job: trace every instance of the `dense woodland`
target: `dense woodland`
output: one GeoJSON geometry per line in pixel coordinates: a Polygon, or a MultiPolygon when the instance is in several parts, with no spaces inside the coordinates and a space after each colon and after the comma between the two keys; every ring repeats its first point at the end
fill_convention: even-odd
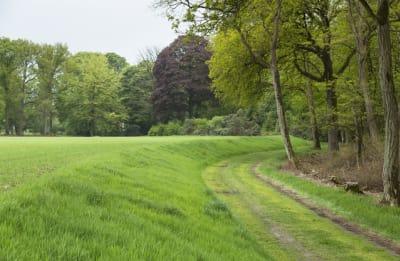
{"type": "Polygon", "coordinates": [[[232,101],[244,105],[253,105],[257,100],[263,101],[267,93],[273,92],[278,121],[289,161],[296,167],[297,162],[289,135],[290,131],[295,131],[297,124],[306,123],[313,139],[315,148],[320,148],[320,140],[327,140],[329,151],[333,157],[340,149],[340,142],[353,142],[357,146],[357,161],[362,162],[363,151],[367,143],[363,140],[368,138],[368,146],[378,147],[383,142],[383,201],[397,206],[400,202],[399,179],[399,130],[398,91],[395,85],[398,81],[400,64],[399,35],[399,12],[398,1],[380,0],[376,2],[365,0],[338,0],[266,1],[252,0],[204,1],[160,0],[157,5],[165,10],[176,28],[189,27],[191,32],[211,35],[212,58],[209,63],[213,89],[222,100],[232,101]]]}
{"type": "Polygon", "coordinates": [[[5,135],[80,135],[85,136],[110,135],[255,135],[278,132],[282,135],[289,161],[297,167],[297,159],[291,144],[290,134],[311,139],[315,148],[320,150],[322,142],[327,142],[330,155],[336,155],[344,143],[354,145],[358,165],[363,163],[366,148],[372,148],[383,157],[384,200],[392,205],[400,204],[399,170],[399,140],[398,83],[400,76],[400,19],[398,1],[380,0],[376,2],[364,0],[311,0],[289,1],[234,0],[218,1],[184,0],[159,0],[155,6],[164,11],[177,30],[185,28],[187,32],[161,51],[147,50],[137,64],[131,65],[122,57],[114,53],[69,53],[66,45],[39,45],[26,40],[0,39],[1,124],[5,135]]]}

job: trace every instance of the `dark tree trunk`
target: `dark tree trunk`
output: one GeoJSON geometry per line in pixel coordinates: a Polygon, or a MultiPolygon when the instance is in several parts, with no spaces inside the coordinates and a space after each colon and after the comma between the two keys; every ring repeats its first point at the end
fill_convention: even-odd
{"type": "Polygon", "coordinates": [[[4,89],[5,103],[5,107],[4,111],[5,115],[5,135],[10,136],[8,135],[12,135],[13,130],[12,123],[12,115],[11,117],[12,111],[12,103],[10,95],[9,84],[8,80],[5,80],[4,83],[4,89]]]}
{"type": "Polygon", "coordinates": [[[339,132],[338,127],[337,106],[337,99],[335,87],[334,82],[327,82],[326,86],[327,90],[327,95],[328,115],[327,113],[329,127],[328,134],[328,147],[330,152],[334,152],[339,151],[339,132]]]}
{"type": "Polygon", "coordinates": [[[310,116],[311,132],[312,130],[313,145],[314,149],[321,149],[320,136],[320,131],[318,125],[315,108],[314,97],[311,81],[308,81],[306,88],[306,94],[307,100],[310,116]]]}
{"type": "Polygon", "coordinates": [[[363,162],[363,146],[364,148],[363,141],[363,130],[362,117],[358,114],[355,112],[359,110],[352,108],[353,114],[353,118],[355,129],[355,135],[356,147],[357,155],[356,153],[357,165],[359,169],[360,167],[363,162]]]}
{"type": "Polygon", "coordinates": [[[282,90],[280,79],[280,75],[278,66],[277,55],[277,51],[279,38],[279,34],[281,18],[281,0],[276,0],[276,7],[274,18],[273,31],[272,35],[271,48],[271,60],[270,69],[272,77],[272,82],[274,89],[276,103],[277,113],[280,129],[284,144],[287,156],[290,163],[295,167],[297,167],[294,151],[291,143],[285,112],[283,101],[282,90]]]}

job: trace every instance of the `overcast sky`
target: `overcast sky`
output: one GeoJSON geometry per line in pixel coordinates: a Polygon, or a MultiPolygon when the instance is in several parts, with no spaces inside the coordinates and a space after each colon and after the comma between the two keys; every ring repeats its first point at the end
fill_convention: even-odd
{"type": "Polygon", "coordinates": [[[151,7],[153,0],[0,0],[0,36],[14,38],[24,38],[40,43],[66,43],[69,47],[71,52],[84,51],[115,52],[125,57],[131,62],[137,61],[140,52],[149,47],[157,47],[161,48],[167,46],[176,36],[170,27],[170,23],[162,16],[160,11],[156,11],[151,7]]]}

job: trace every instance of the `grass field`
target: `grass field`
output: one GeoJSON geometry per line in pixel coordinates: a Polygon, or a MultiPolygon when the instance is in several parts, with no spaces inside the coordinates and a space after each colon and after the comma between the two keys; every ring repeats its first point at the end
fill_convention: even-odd
{"type": "Polygon", "coordinates": [[[105,259],[121,260],[134,259],[226,260],[258,260],[265,259],[268,255],[236,220],[232,218],[229,211],[210,192],[202,180],[201,173],[205,167],[227,157],[250,152],[282,148],[279,137],[261,138],[202,138],[181,137],[171,138],[0,138],[0,236],[0,259],[19,260],[46,260],[67,259],[72,260],[105,259]]]}
{"type": "MultiPolygon", "coordinates": [[[[145,138],[0,138],[0,260],[244,260],[340,260],[391,260],[393,256],[363,239],[340,229],[326,220],[318,218],[306,209],[275,191],[256,182],[249,174],[251,163],[262,161],[264,174],[278,179],[279,173],[274,169],[282,160],[284,153],[279,137],[187,137],[145,138]]],[[[295,148],[306,150],[310,144],[299,139],[294,139],[295,148]]]]}

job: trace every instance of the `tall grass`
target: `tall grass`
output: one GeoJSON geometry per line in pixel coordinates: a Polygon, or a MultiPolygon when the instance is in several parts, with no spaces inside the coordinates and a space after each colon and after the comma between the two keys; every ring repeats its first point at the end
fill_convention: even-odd
{"type": "MultiPolygon", "coordinates": [[[[86,260],[90,259],[111,260],[268,260],[268,254],[230,214],[229,209],[219,203],[203,182],[201,174],[205,167],[230,156],[257,151],[281,150],[282,146],[279,137],[252,138],[171,137],[167,138],[30,138],[0,139],[0,260],[86,260]]],[[[297,139],[298,144],[304,143],[297,139]]]]}

